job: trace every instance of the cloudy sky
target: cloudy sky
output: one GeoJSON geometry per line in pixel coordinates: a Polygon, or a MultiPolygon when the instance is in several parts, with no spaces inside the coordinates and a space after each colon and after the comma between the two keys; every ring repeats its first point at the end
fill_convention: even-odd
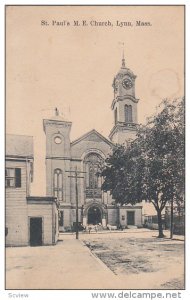
{"type": "Polygon", "coordinates": [[[35,172],[34,182],[32,190],[33,194],[45,195],[45,136],[43,132],[42,122],[43,118],[50,118],[54,113],[54,108],[58,107],[65,119],[72,121],[71,140],[75,139],[94,128],[107,138],[113,125],[113,115],[110,108],[113,97],[112,81],[121,66],[122,50],[122,43],[124,43],[126,65],[137,75],[136,84],[136,97],[140,99],[138,106],[138,123],[144,123],[147,117],[155,112],[158,105],[163,98],[173,98],[183,96],[184,64],[184,33],[183,6],[110,6],[104,7],[36,6],[7,7],[6,18],[6,127],[6,133],[30,135],[34,136],[35,172]],[[136,26],[136,21],[149,22],[150,26],[136,26]],[[74,21],[78,21],[81,26],[74,26],[74,21]],[[129,26],[116,26],[124,22],[129,26]],[[103,22],[101,26],[95,26],[99,22],[103,22]],[[84,20],[87,26],[82,26],[84,20]]]}

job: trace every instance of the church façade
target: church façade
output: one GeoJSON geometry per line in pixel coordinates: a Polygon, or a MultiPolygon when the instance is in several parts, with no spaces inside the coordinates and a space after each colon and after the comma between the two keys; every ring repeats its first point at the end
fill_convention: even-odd
{"type": "Polygon", "coordinates": [[[78,192],[79,222],[85,226],[88,224],[96,224],[101,223],[104,228],[109,224],[125,227],[128,226],[142,226],[142,205],[134,205],[120,206],[116,205],[109,192],[102,192],[101,187],[103,178],[98,175],[99,167],[111,151],[114,144],[123,144],[127,145],[136,138],[137,122],[137,108],[139,99],[135,97],[135,83],[136,77],[132,71],[125,66],[125,60],[123,56],[121,67],[113,81],[114,98],[111,105],[114,119],[114,127],[112,128],[108,139],[103,136],[95,130],[88,132],[79,138],[71,142],[70,139],[70,134],[72,123],[63,119],[59,114],[57,109],[55,116],[49,119],[43,119],[43,126],[46,136],[46,192],[47,196],[56,197],[59,201],[60,205],[59,209],[60,213],[60,230],[69,230],[76,224],[76,200],[75,179],[71,175],[70,171],[77,170],[81,175],[78,181],[78,192]]]}

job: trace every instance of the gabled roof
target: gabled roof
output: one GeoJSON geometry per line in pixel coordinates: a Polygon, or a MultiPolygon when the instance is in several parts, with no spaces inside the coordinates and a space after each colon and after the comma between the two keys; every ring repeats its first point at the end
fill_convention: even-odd
{"type": "Polygon", "coordinates": [[[100,139],[101,140],[108,144],[109,146],[113,146],[114,144],[98,132],[94,129],[90,131],[83,135],[79,138],[75,140],[72,143],[71,141],[71,146],[72,146],[88,138],[93,135],[94,135],[100,139]]]}
{"type": "Polygon", "coordinates": [[[6,137],[6,156],[11,156],[28,157],[33,157],[33,137],[31,136],[19,135],[7,134],[6,137]]]}

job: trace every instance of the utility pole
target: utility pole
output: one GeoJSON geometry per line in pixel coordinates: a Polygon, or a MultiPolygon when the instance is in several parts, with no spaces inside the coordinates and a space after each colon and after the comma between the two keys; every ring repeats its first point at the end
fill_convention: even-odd
{"type": "Polygon", "coordinates": [[[174,238],[173,237],[173,197],[171,200],[171,205],[170,220],[170,239],[174,238]]]}
{"type": "Polygon", "coordinates": [[[79,236],[78,215],[78,183],[77,179],[80,178],[84,178],[83,176],[79,176],[77,175],[81,173],[85,173],[87,172],[77,171],[77,165],[74,171],[67,171],[65,172],[74,173],[74,174],[67,177],[74,178],[75,178],[75,185],[76,201],[76,238],[77,240],[79,236]]]}

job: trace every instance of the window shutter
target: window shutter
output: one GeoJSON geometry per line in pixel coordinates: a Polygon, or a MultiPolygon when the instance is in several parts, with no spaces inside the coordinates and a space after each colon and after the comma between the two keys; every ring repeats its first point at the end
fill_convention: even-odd
{"type": "Polygon", "coordinates": [[[16,168],[15,171],[15,187],[21,187],[21,168],[16,168]]]}

